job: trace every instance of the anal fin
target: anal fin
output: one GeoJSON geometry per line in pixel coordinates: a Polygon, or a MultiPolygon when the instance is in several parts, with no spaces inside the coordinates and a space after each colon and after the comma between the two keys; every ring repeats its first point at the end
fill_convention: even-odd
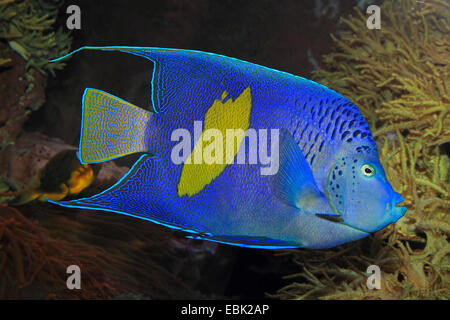
{"type": "Polygon", "coordinates": [[[244,236],[224,235],[191,235],[186,238],[194,239],[198,239],[231,245],[250,248],[269,249],[277,249],[298,248],[303,246],[298,243],[290,242],[282,240],[277,240],[265,237],[244,236]]]}

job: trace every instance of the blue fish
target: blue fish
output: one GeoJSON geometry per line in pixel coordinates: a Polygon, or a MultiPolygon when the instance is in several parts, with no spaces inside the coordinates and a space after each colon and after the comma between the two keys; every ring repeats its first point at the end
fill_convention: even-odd
{"type": "Polygon", "coordinates": [[[154,64],[150,84],[152,105],[146,110],[104,91],[87,87],[82,98],[82,121],[79,154],[81,163],[97,163],[136,153],[144,153],[124,177],[109,189],[88,198],[53,203],[66,207],[109,211],[131,216],[187,232],[187,237],[246,247],[270,249],[291,248],[328,248],[360,239],[395,222],[405,214],[407,208],[396,206],[405,199],[393,190],[380,163],[377,149],[367,123],[354,103],[329,88],[301,77],[225,56],[191,50],[116,46],[112,47],[83,47],[53,61],[60,60],[82,50],[118,51],[142,57],[154,64]],[[228,132],[234,144],[228,145],[228,132]]]}

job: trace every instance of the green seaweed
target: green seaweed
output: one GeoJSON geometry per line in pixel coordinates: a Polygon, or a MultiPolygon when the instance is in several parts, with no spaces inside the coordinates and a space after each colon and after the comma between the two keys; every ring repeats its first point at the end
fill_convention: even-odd
{"type": "MultiPolygon", "coordinates": [[[[0,38],[6,41],[11,49],[20,55],[26,62],[26,70],[33,68],[44,74],[48,72],[54,75],[55,71],[64,68],[64,62],[48,63],[49,60],[62,56],[70,51],[71,39],[70,35],[61,28],[54,30],[53,26],[56,20],[58,10],[63,2],[55,0],[0,0],[0,38]]],[[[27,73],[28,80],[32,80],[32,73],[27,73]]]]}

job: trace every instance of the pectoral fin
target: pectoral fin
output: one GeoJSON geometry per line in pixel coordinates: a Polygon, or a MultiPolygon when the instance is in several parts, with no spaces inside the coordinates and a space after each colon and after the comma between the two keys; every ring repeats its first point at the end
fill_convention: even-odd
{"type": "Polygon", "coordinates": [[[292,135],[287,130],[283,129],[280,132],[279,155],[279,169],[277,174],[272,177],[272,189],[277,198],[289,205],[297,208],[304,212],[315,214],[330,216],[335,216],[339,217],[339,214],[334,213],[325,196],[317,187],[312,171],[299,146],[295,141],[292,135]]]}

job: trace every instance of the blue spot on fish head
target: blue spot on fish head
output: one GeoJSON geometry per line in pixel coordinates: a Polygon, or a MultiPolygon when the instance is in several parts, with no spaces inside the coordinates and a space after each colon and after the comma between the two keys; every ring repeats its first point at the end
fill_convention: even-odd
{"type": "Polygon", "coordinates": [[[404,215],[406,211],[406,207],[399,207],[396,205],[404,200],[399,194],[395,192],[387,179],[384,171],[379,161],[376,150],[366,152],[350,154],[339,158],[331,168],[326,184],[326,194],[331,206],[343,219],[342,223],[365,232],[371,233],[379,230],[391,223],[395,222],[404,215]]]}

